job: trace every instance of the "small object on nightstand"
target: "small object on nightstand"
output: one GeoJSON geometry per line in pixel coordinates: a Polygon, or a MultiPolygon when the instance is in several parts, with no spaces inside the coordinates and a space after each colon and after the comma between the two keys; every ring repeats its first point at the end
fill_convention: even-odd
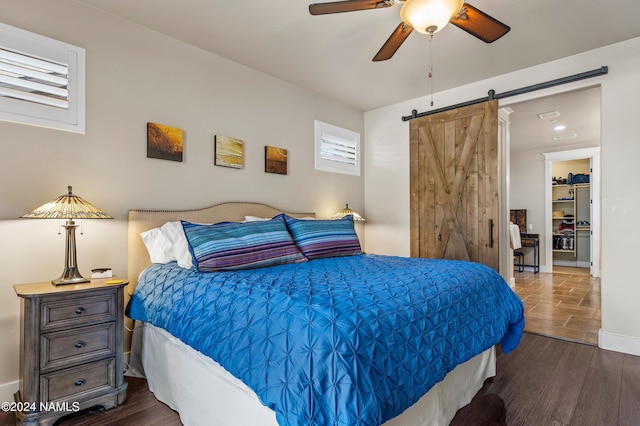
{"type": "Polygon", "coordinates": [[[113,275],[111,268],[94,268],[96,269],[92,269],[91,279],[106,278],[111,278],[113,275]]]}
{"type": "Polygon", "coordinates": [[[126,400],[127,384],[124,380],[124,289],[129,282],[114,277],[106,279],[94,279],[87,283],[62,286],[56,286],[49,282],[14,285],[14,289],[21,300],[20,386],[15,396],[16,402],[25,404],[30,410],[16,412],[17,425],[50,425],[63,416],[92,407],[99,406],[109,409],[122,404],[126,400]]]}

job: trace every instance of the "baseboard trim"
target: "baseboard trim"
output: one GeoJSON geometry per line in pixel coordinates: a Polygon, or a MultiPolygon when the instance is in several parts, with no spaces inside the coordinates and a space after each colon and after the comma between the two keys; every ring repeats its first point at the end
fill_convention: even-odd
{"type": "Polygon", "coordinates": [[[542,265],[544,266],[540,266],[540,272],[543,273],[551,273],[553,272],[553,268],[546,265],[542,265]]]}
{"type": "Polygon", "coordinates": [[[624,353],[632,355],[640,356],[640,338],[605,332],[601,329],[599,331],[599,347],[603,349],[624,353]]]}
{"type": "Polygon", "coordinates": [[[0,402],[14,402],[14,394],[18,391],[19,387],[19,381],[7,382],[9,383],[0,384],[0,402]]]}
{"type": "Polygon", "coordinates": [[[554,258],[553,264],[554,266],[571,267],[578,267],[576,261],[556,260],[554,258]]]}

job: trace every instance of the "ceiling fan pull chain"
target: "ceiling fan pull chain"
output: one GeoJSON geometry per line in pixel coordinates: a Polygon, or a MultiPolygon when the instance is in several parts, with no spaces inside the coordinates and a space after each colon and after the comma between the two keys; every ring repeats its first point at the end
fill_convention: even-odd
{"type": "Polygon", "coordinates": [[[428,45],[429,47],[429,71],[428,75],[430,84],[430,94],[431,98],[430,102],[430,106],[434,107],[433,94],[433,57],[432,53],[433,47],[432,48],[433,30],[429,35],[428,45]]]}

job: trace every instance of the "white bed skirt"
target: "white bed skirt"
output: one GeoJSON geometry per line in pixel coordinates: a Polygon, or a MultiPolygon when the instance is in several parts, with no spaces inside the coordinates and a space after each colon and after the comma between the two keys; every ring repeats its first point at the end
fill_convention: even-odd
{"type": "MultiPolygon", "coordinates": [[[[157,398],[179,413],[182,423],[187,426],[231,425],[236,426],[272,425],[277,426],[275,412],[263,405],[255,393],[242,382],[231,375],[216,362],[183,343],[162,329],[146,324],[136,326],[131,350],[129,376],[146,376],[149,388],[157,398]]],[[[420,425],[439,426],[448,426],[458,409],[468,404],[482,386],[487,378],[495,376],[495,349],[491,348],[463,364],[459,365],[417,402],[399,416],[386,422],[384,426],[416,426],[420,425]]]]}

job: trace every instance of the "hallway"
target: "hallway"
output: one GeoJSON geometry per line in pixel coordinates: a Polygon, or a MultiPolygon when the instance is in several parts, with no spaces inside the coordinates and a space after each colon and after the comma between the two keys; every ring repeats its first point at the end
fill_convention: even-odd
{"type": "Polygon", "coordinates": [[[515,283],[514,290],[523,300],[525,308],[525,331],[593,345],[598,345],[598,331],[601,325],[600,284],[600,279],[591,277],[588,269],[580,268],[560,268],[556,267],[553,273],[542,273],[534,274],[528,271],[515,273],[515,283]]]}

